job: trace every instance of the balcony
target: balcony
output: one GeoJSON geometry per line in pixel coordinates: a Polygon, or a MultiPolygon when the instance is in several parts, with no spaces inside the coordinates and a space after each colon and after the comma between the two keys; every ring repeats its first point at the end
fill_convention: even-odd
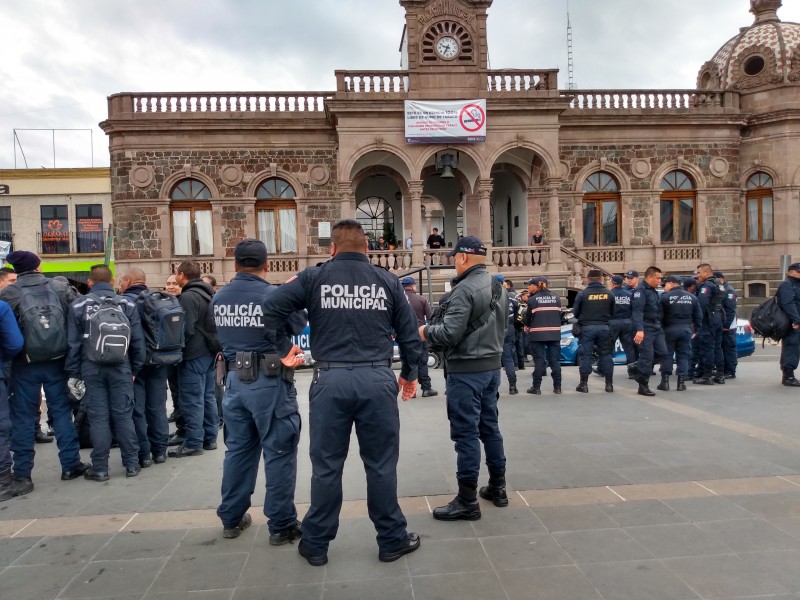
{"type": "Polygon", "coordinates": [[[718,112],[728,108],[738,112],[739,106],[739,93],[708,90],[570,90],[562,92],[562,97],[569,99],[569,107],[576,115],[588,111],[645,113],[660,112],[718,112]]]}
{"type": "Polygon", "coordinates": [[[103,254],[105,250],[106,233],[102,232],[37,232],[37,246],[39,254],[53,256],[83,254],[103,254]]]}
{"type": "Polygon", "coordinates": [[[119,116],[132,114],[207,113],[324,113],[326,99],[333,97],[331,92],[294,91],[296,92],[194,92],[172,93],[122,93],[111,96],[108,101],[109,119],[119,116]]]}

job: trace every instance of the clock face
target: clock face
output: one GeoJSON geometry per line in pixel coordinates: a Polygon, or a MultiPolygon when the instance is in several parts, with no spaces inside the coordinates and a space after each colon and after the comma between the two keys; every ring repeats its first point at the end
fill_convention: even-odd
{"type": "Polygon", "coordinates": [[[459,51],[459,44],[457,40],[450,36],[442,36],[436,43],[436,51],[439,56],[444,59],[452,59],[456,57],[459,51]]]}

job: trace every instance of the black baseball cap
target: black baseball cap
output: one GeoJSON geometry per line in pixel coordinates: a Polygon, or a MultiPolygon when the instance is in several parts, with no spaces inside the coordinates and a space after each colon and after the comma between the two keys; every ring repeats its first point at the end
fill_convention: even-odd
{"type": "Polygon", "coordinates": [[[724,279],[725,277],[723,273],[719,271],[714,271],[713,273],[713,277],[716,278],[720,278],[724,279]]]}
{"type": "Polygon", "coordinates": [[[683,280],[680,276],[676,275],[668,275],[663,281],[663,283],[675,283],[681,285],[683,284],[683,280]]]}
{"type": "Polygon", "coordinates": [[[265,244],[260,240],[252,238],[246,238],[237,243],[234,252],[234,257],[237,264],[246,267],[259,267],[263,265],[267,262],[267,249],[265,244]]]}
{"type": "Polygon", "coordinates": [[[639,275],[638,271],[634,270],[629,270],[625,275],[626,278],[635,278],[639,277],[639,275]]]}
{"type": "Polygon", "coordinates": [[[688,289],[689,287],[696,286],[697,284],[697,280],[693,278],[689,277],[685,278],[684,277],[682,284],[685,289],[688,289]]]}
{"type": "Polygon", "coordinates": [[[623,283],[624,279],[621,275],[613,275],[611,279],[612,283],[619,285],[623,283]]]}
{"type": "Polygon", "coordinates": [[[453,257],[458,253],[462,253],[480,256],[487,256],[487,251],[486,247],[480,239],[474,236],[467,236],[457,241],[452,250],[445,255],[448,257],[453,257]]]}
{"type": "Polygon", "coordinates": [[[793,263],[788,266],[788,270],[800,272],[800,263],[793,263]]]}

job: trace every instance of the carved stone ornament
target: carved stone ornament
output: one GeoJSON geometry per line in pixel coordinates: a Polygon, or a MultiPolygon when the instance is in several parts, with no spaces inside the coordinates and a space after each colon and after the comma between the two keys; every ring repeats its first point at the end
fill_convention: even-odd
{"type": "Polygon", "coordinates": [[[632,161],[631,166],[631,171],[632,175],[638,179],[644,179],[650,174],[651,170],[651,166],[649,161],[643,158],[639,158],[632,161]]]}
{"type": "Polygon", "coordinates": [[[561,161],[559,166],[558,177],[561,179],[566,179],[570,172],[570,164],[565,161],[561,161]]]}
{"type": "Polygon", "coordinates": [[[796,82],[800,81],[800,44],[795,49],[792,57],[791,62],[792,67],[788,75],[789,81],[796,82]]]}
{"type": "Polygon", "coordinates": [[[320,186],[326,184],[330,178],[330,170],[325,164],[315,164],[309,167],[308,174],[309,182],[314,185],[320,186]]]}
{"type": "Polygon", "coordinates": [[[721,178],[728,174],[729,170],[729,164],[727,160],[721,157],[716,157],[711,160],[709,165],[709,169],[714,177],[721,178]]]}
{"type": "Polygon", "coordinates": [[[697,80],[697,89],[706,89],[717,90],[721,88],[721,75],[719,65],[714,61],[712,60],[705,63],[700,69],[697,80]]]}
{"type": "Polygon", "coordinates": [[[129,175],[129,181],[131,185],[140,188],[148,188],[154,182],[154,171],[151,165],[138,165],[131,168],[129,175]]]}
{"type": "Polygon", "coordinates": [[[743,50],[736,59],[733,71],[733,75],[735,79],[733,87],[737,89],[749,89],[782,82],[783,78],[777,67],[777,59],[773,50],[765,45],[756,45],[743,50]],[[757,74],[749,75],[745,72],[745,67],[750,59],[758,56],[764,60],[764,67],[757,74]]]}
{"type": "Polygon", "coordinates": [[[227,164],[221,167],[219,172],[221,180],[225,185],[234,186],[242,182],[243,178],[243,174],[242,170],[239,166],[227,164]]]}

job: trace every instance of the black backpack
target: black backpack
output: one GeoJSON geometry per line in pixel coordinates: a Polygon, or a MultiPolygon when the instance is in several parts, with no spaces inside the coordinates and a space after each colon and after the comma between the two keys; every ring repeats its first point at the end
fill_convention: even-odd
{"type": "Polygon", "coordinates": [[[36,285],[20,285],[21,294],[17,308],[17,315],[25,343],[25,356],[28,363],[44,362],[60,358],[67,354],[67,337],[66,316],[63,301],[52,287],[51,282],[47,281],[36,285]]]}
{"type": "Polygon", "coordinates": [[[750,318],[750,323],[753,330],[764,338],[764,342],[768,337],[776,341],[780,341],[790,333],[792,329],[792,324],[788,316],[780,306],[776,295],[756,307],[753,311],[750,318]]]}
{"type": "Polygon", "coordinates": [[[185,344],[185,323],[186,315],[177,298],[170,294],[157,291],[143,291],[136,300],[140,311],[146,344],[147,356],[146,365],[173,365],[181,362],[183,349],[185,344]]]}
{"type": "Polygon", "coordinates": [[[97,364],[114,365],[121,364],[127,360],[131,336],[131,324],[123,305],[125,301],[118,296],[99,296],[91,294],[87,295],[96,302],[86,307],[89,313],[86,319],[83,339],[86,350],[86,359],[97,364]]]}

